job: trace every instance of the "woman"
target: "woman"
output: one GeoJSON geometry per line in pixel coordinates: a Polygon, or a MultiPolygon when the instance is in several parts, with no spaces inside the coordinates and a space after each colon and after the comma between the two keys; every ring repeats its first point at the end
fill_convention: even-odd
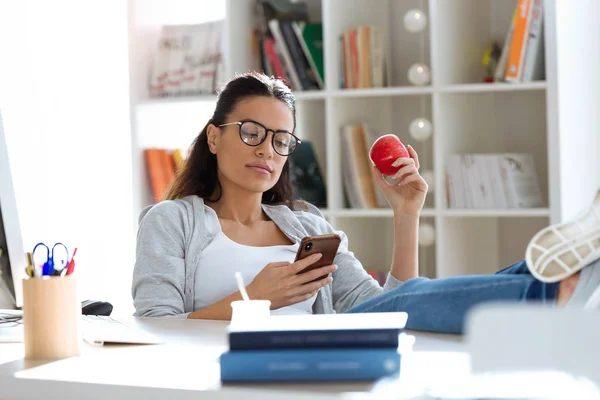
{"type": "Polygon", "coordinates": [[[467,276],[433,280],[418,278],[417,233],[420,214],[428,187],[418,172],[419,162],[416,152],[409,146],[410,158],[398,160],[397,184],[389,185],[374,166],[373,173],[394,214],[395,241],[391,268],[384,288],[368,275],[348,247],[347,239],[343,232],[335,231],[326,220],[293,201],[287,158],[300,143],[293,133],[296,127],[294,96],[283,83],[255,72],[238,76],[229,82],[219,96],[214,114],[195,141],[185,166],[168,191],[166,200],[144,210],[140,217],[132,292],[137,316],[177,316],[186,318],[227,320],[231,318],[231,302],[242,298],[236,287],[235,272],[241,271],[250,298],[270,300],[273,313],[311,313],[408,311],[409,317],[407,327],[413,329],[455,333],[461,332],[464,314],[474,304],[495,300],[536,301],[565,304],[576,292],[587,299],[600,281],[600,268],[589,267],[585,282],[575,269],[560,282],[543,282],[534,278],[523,262],[510,267],[495,275],[467,276]],[[302,236],[334,233],[341,234],[342,241],[334,264],[301,274],[296,273],[314,262],[316,257],[293,262],[302,236]]]}

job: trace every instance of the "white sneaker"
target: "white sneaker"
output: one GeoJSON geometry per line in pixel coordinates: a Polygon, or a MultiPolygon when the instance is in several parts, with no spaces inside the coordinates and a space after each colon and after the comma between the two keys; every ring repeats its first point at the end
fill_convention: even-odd
{"type": "MultiPolygon", "coordinates": [[[[542,282],[555,282],[560,281],[574,274],[590,263],[600,258],[600,189],[590,207],[573,220],[553,225],[543,229],[534,236],[527,246],[525,260],[532,275],[542,282]]],[[[598,300],[600,304],[600,293],[597,293],[598,300]]],[[[597,296],[595,292],[590,300],[597,296]]]]}

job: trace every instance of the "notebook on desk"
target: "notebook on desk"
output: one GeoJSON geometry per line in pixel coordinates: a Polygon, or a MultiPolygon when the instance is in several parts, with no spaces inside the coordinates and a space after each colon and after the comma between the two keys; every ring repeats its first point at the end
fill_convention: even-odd
{"type": "MultiPolygon", "coordinates": [[[[117,344],[163,344],[162,339],[138,327],[130,325],[123,321],[110,317],[85,315],[82,316],[81,329],[82,339],[92,345],[117,344]]],[[[0,323],[0,343],[18,343],[24,341],[24,331],[22,321],[0,323]]]]}
{"type": "Polygon", "coordinates": [[[0,343],[9,343],[22,342],[23,338],[22,315],[22,311],[20,310],[0,309],[0,343]]]}
{"type": "Polygon", "coordinates": [[[93,345],[116,344],[163,344],[162,339],[136,326],[129,325],[125,322],[109,316],[104,316],[84,315],[82,318],[82,339],[93,345]]]}

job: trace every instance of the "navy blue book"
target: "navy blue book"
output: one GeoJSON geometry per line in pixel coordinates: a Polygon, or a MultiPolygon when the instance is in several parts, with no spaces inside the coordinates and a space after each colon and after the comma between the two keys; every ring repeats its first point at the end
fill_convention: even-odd
{"type": "Polygon", "coordinates": [[[228,330],[229,350],[239,350],[303,349],[311,348],[316,349],[373,348],[398,349],[399,335],[406,324],[407,314],[402,311],[392,313],[336,314],[298,315],[277,315],[261,320],[260,324],[244,325],[229,325],[228,330]]]}
{"type": "Polygon", "coordinates": [[[220,374],[222,382],[326,382],[349,381],[374,381],[385,377],[398,375],[400,368],[400,356],[397,349],[326,349],[304,350],[296,349],[294,350],[269,350],[231,351],[223,353],[220,358],[220,374]]]}

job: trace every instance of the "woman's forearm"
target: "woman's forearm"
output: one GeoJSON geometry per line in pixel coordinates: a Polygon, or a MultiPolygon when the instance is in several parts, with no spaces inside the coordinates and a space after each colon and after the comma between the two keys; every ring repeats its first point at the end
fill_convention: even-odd
{"type": "Polygon", "coordinates": [[[190,313],[187,318],[190,319],[197,319],[220,320],[231,320],[232,314],[231,301],[242,300],[241,293],[238,291],[224,298],[213,304],[203,308],[190,313]]]}
{"type": "Polygon", "coordinates": [[[392,258],[391,273],[398,280],[404,281],[418,276],[418,237],[419,217],[408,215],[397,215],[394,212],[394,245],[392,258]]]}

